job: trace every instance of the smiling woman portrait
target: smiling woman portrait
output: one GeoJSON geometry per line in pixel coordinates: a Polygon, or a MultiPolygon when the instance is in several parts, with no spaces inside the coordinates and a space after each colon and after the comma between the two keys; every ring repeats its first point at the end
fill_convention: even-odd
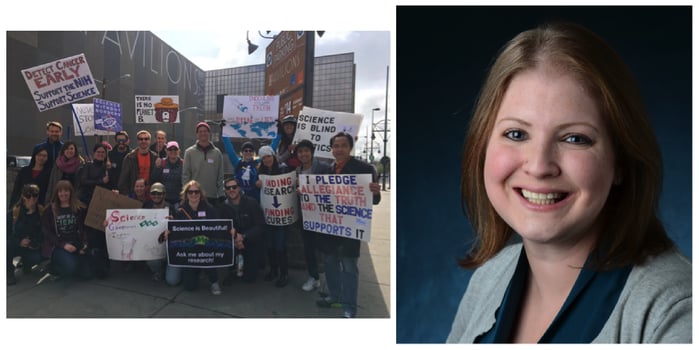
{"type": "Polygon", "coordinates": [[[459,262],[463,268],[476,268],[457,311],[447,342],[484,343],[691,343],[692,316],[691,265],[668,236],[657,214],[662,180],[661,152],[647,117],[635,78],[617,53],[596,34],[577,24],[556,22],[522,32],[506,44],[494,62],[482,88],[464,144],[461,187],[464,206],[476,236],[471,251],[459,262]]]}

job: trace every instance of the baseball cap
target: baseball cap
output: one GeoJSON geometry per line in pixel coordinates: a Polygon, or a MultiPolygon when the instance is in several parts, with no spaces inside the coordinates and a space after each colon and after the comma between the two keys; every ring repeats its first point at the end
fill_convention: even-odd
{"type": "Polygon", "coordinates": [[[164,193],[165,191],[165,187],[162,183],[158,182],[151,184],[150,190],[151,192],[155,192],[164,193]]]}
{"type": "Polygon", "coordinates": [[[166,149],[171,149],[169,148],[174,147],[178,149],[179,151],[179,146],[177,142],[175,141],[169,141],[166,145],[166,149]]]}
{"type": "Polygon", "coordinates": [[[206,127],[208,131],[210,131],[210,127],[208,123],[204,122],[199,122],[196,126],[195,131],[196,133],[201,126],[202,126],[206,127]]]}

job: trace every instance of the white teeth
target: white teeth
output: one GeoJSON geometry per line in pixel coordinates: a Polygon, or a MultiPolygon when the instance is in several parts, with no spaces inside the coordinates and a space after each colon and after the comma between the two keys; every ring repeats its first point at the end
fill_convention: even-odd
{"type": "Polygon", "coordinates": [[[565,195],[561,193],[537,193],[529,191],[522,189],[521,191],[523,196],[530,202],[539,205],[547,205],[554,204],[557,199],[561,198],[565,195]]]}

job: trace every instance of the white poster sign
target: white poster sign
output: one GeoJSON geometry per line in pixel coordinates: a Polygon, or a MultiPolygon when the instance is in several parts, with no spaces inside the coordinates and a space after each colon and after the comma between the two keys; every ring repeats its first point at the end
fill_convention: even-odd
{"type": "Polygon", "coordinates": [[[372,174],[309,175],[299,174],[301,198],[301,207],[303,215],[303,228],[307,230],[337,236],[365,241],[370,241],[371,231],[373,196],[369,187],[372,174]]]}
{"type": "Polygon", "coordinates": [[[294,136],[293,143],[297,143],[304,139],[310,140],[315,146],[314,157],[328,158],[333,159],[330,143],[330,139],[339,132],[347,132],[355,139],[363,118],[362,114],[354,114],[342,112],[335,112],[308,107],[304,107],[299,114],[296,131],[294,136]]]}
{"type": "Polygon", "coordinates": [[[107,226],[105,232],[109,258],[113,260],[128,261],[149,260],[162,259],[166,257],[166,247],[164,243],[159,243],[158,238],[167,227],[168,209],[108,209],[106,215],[107,226]]]}
{"type": "Polygon", "coordinates": [[[100,95],[96,86],[84,54],[80,54],[26,69],[21,71],[27,85],[38,108],[41,112],[84,99],[93,96],[100,95]]]}
{"type": "Polygon", "coordinates": [[[262,185],[260,195],[260,201],[264,214],[266,223],[275,226],[279,226],[290,225],[298,220],[298,197],[296,192],[297,176],[296,172],[293,171],[286,174],[276,175],[259,175],[262,185]]]}
{"type": "MultiPolygon", "coordinates": [[[[77,118],[79,121],[85,136],[104,135],[113,135],[116,133],[103,130],[95,129],[94,116],[94,109],[93,104],[73,104],[73,108],[77,114],[77,118]]],[[[73,120],[74,136],[80,136],[80,128],[79,128],[75,117],[73,120]]]]}
{"type": "Polygon", "coordinates": [[[179,110],[179,96],[175,95],[135,95],[135,109],[136,123],[153,123],[157,124],[166,123],[180,123],[179,110]]]}
{"type": "Polygon", "coordinates": [[[277,125],[279,105],[279,95],[275,96],[224,96],[223,115],[226,124],[223,128],[223,137],[254,138],[274,139],[277,134],[277,125]]]}

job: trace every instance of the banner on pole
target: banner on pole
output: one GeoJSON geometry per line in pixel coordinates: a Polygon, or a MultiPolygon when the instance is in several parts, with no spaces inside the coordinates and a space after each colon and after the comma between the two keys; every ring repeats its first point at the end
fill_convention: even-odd
{"type": "Polygon", "coordinates": [[[369,241],[371,234],[373,196],[369,188],[372,178],[372,174],[305,175],[299,175],[301,198],[301,207],[303,215],[303,228],[307,230],[347,238],[369,241]]]}
{"type": "Polygon", "coordinates": [[[279,95],[275,96],[224,96],[223,115],[226,124],[223,128],[223,137],[254,138],[274,139],[277,135],[277,126],[279,102],[279,95]]]}
{"type": "Polygon", "coordinates": [[[212,268],[229,266],[233,265],[234,248],[232,236],[230,232],[232,227],[232,220],[169,220],[168,225],[169,232],[167,243],[167,256],[169,265],[177,267],[189,267],[212,268]]]}
{"type": "Polygon", "coordinates": [[[363,118],[362,114],[354,114],[342,112],[335,112],[308,107],[303,107],[298,117],[296,131],[294,136],[293,143],[295,144],[304,139],[310,140],[315,146],[315,151],[314,156],[317,157],[333,159],[332,150],[330,144],[330,139],[339,132],[347,132],[355,139],[363,118]]]}
{"type": "Polygon", "coordinates": [[[292,224],[298,220],[298,197],[296,192],[297,176],[296,172],[293,171],[286,174],[276,175],[259,175],[262,185],[260,193],[260,203],[263,210],[266,223],[275,226],[283,226],[292,224]]]}
{"type": "Polygon", "coordinates": [[[106,211],[107,223],[105,234],[109,258],[113,260],[126,261],[153,260],[166,258],[165,244],[159,243],[158,238],[167,228],[167,217],[169,213],[168,209],[109,209],[106,211]]]}
{"type": "Polygon", "coordinates": [[[98,90],[84,54],[80,54],[30,68],[21,71],[27,85],[39,111],[41,112],[88,98],[99,94],[98,90]]]}
{"type": "Polygon", "coordinates": [[[96,98],[93,100],[94,110],[94,119],[95,129],[108,131],[117,132],[122,130],[122,118],[121,103],[96,98]]]}

